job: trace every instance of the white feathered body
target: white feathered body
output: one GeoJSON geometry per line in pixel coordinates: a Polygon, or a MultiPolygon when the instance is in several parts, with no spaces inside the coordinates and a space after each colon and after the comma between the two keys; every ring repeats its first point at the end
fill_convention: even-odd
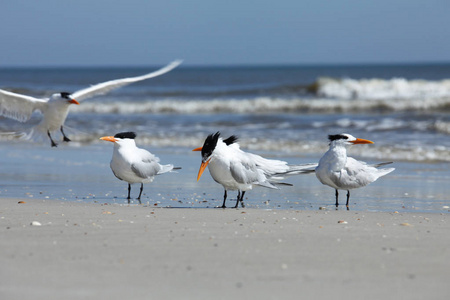
{"type": "Polygon", "coordinates": [[[320,160],[315,172],[317,177],[321,183],[336,189],[349,190],[365,186],[375,181],[380,177],[385,175],[395,170],[395,168],[378,169],[374,166],[366,164],[365,162],[359,161],[347,156],[347,152],[344,145],[332,145],[320,160]]]}
{"type": "Polygon", "coordinates": [[[43,106],[41,110],[43,116],[41,120],[35,128],[40,131],[45,133],[48,131],[52,132],[58,130],[63,126],[68,114],[71,103],[65,101],[61,101],[61,99],[54,99],[52,96],[47,103],[47,105],[43,106]]]}
{"type": "Polygon", "coordinates": [[[136,147],[134,140],[127,139],[114,144],[113,156],[111,161],[110,166],[115,176],[119,179],[127,182],[131,184],[134,183],[149,183],[153,181],[155,176],[164,173],[169,172],[173,169],[173,165],[159,165],[159,158],[147,151],[147,150],[136,147]]]}
{"type": "Polygon", "coordinates": [[[251,190],[254,184],[270,188],[276,189],[274,180],[283,179],[278,175],[289,171],[289,167],[286,162],[278,160],[272,160],[266,159],[260,156],[242,151],[236,143],[227,146],[221,139],[219,139],[210,160],[208,167],[210,173],[213,179],[220,184],[227,190],[239,190],[244,191],[251,190]]]}

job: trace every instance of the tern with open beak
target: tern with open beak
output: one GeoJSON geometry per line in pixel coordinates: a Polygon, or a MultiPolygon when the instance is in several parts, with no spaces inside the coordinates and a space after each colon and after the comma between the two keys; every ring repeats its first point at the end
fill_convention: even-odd
{"type": "Polygon", "coordinates": [[[140,183],[141,185],[139,195],[137,199],[141,203],[141,197],[143,190],[143,184],[152,182],[156,175],[160,175],[175,170],[182,168],[174,167],[172,164],[164,165],[159,164],[159,158],[152,154],[146,150],[137,147],[135,141],[136,134],[133,132],[123,132],[112,136],[100,137],[101,140],[109,141],[114,143],[114,147],[112,159],[110,163],[111,170],[118,179],[128,182],[128,203],[130,203],[131,184],[136,183],[140,183]]]}
{"type": "Polygon", "coordinates": [[[82,100],[107,93],[111,91],[132,83],[156,77],[164,74],[170,71],[179,65],[181,61],[177,60],[154,72],[140,76],[113,80],[97,84],[87,88],[71,93],[63,92],[54,94],[47,99],[40,99],[0,89],[0,115],[23,122],[28,121],[31,117],[32,113],[39,110],[43,115],[42,120],[27,133],[12,133],[26,139],[30,139],[36,136],[45,135],[49,137],[52,148],[58,145],[51,136],[52,132],[61,131],[64,141],[69,142],[70,140],[64,132],[64,124],[71,104],[79,105],[82,100]]]}
{"type": "Polygon", "coordinates": [[[201,151],[202,161],[198,174],[197,180],[198,182],[207,166],[213,179],[224,187],[224,198],[222,208],[226,208],[227,190],[238,190],[238,196],[235,208],[239,207],[239,201],[244,208],[243,200],[245,192],[252,189],[255,185],[278,190],[277,185],[292,185],[280,182],[278,181],[287,176],[299,174],[303,169],[314,168],[318,164],[288,165],[286,161],[266,159],[258,155],[245,152],[241,150],[235,136],[231,136],[226,139],[222,139],[219,132],[208,136],[205,141],[203,147],[197,148],[192,151],[201,151]]]}

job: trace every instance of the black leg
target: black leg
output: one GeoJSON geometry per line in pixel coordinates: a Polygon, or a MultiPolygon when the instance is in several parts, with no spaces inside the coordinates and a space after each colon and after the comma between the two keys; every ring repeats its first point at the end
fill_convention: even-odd
{"type": "Polygon", "coordinates": [[[128,197],[127,198],[129,204],[130,202],[130,198],[131,200],[130,194],[131,190],[131,186],[132,185],[128,184],[128,197]]]}
{"type": "Polygon", "coordinates": [[[63,140],[66,142],[70,142],[71,141],[65,134],[63,130],[63,126],[61,126],[60,130],[63,136],[63,140]]]}
{"type": "Polygon", "coordinates": [[[245,206],[243,200],[245,192],[244,190],[241,194],[240,203],[241,201],[241,205],[244,209],[245,206]]]}
{"type": "Polygon", "coordinates": [[[347,190],[347,197],[346,206],[349,207],[349,204],[350,192],[351,191],[347,190]]]}
{"type": "Polygon", "coordinates": [[[224,197],[222,208],[226,208],[226,205],[225,205],[227,197],[227,191],[225,188],[224,197]]]}
{"type": "Polygon", "coordinates": [[[52,138],[49,131],[47,131],[48,137],[50,138],[51,142],[51,146],[53,147],[57,147],[57,145],[52,138]]]}
{"type": "Polygon", "coordinates": [[[239,204],[241,191],[239,190],[238,189],[238,193],[235,207],[233,208],[238,208],[238,206],[239,204]]]}
{"type": "Polygon", "coordinates": [[[335,191],[336,201],[335,206],[338,207],[339,203],[338,202],[338,198],[339,194],[337,188],[335,191]]]}
{"type": "Polygon", "coordinates": [[[141,200],[139,199],[141,199],[141,195],[143,191],[143,183],[141,183],[140,192],[138,197],[137,200],[139,200],[140,205],[141,204],[141,200]]]}

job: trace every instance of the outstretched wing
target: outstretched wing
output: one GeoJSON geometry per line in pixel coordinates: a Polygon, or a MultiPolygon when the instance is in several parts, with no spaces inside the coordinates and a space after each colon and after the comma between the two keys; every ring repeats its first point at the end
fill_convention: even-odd
{"type": "Polygon", "coordinates": [[[3,90],[0,90],[0,116],[4,116],[10,118],[23,122],[29,120],[33,112],[37,110],[43,111],[48,100],[44,100],[3,90]]]}
{"type": "Polygon", "coordinates": [[[85,89],[80,90],[70,95],[75,99],[78,101],[81,101],[85,99],[90,98],[97,95],[101,95],[129,84],[140,81],[156,77],[164,74],[170,71],[182,63],[182,60],[176,60],[164,67],[154,72],[146,74],[141,76],[119,79],[109,81],[97,84],[85,89]]]}

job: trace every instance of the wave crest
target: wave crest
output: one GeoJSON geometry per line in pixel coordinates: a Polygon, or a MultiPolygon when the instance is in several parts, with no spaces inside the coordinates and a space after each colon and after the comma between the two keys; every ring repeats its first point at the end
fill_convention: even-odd
{"type": "Polygon", "coordinates": [[[358,80],[347,78],[341,79],[328,78],[324,77],[318,79],[316,83],[316,94],[322,97],[344,99],[367,99],[371,100],[384,99],[405,99],[409,98],[418,99],[424,99],[450,97],[450,79],[438,81],[416,80],[409,80],[402,78],[395,78],[387,80],[383,79],[362,79],[358,80]]]}
{"type": "Polygon", "coordinates": [[[397,99],[394,101],[390,99],[373,100],[369,101],[362,99],[348,99],[302,98],[286,99],[282,98],[260,97],[242,100],[238,99],[188,100],[150,100],[142,102],[105,102],[100,105],[94,102],[86,102],[79,106],[73,108],[73,112],[105,114],[144,114],[148,113],[157,114],[165,113],[188,114],[240,113],[324,113],[347,112],[412,111],[450,111],[450,95],[449,97],[412,99],[408,98],[397,99]]]}

